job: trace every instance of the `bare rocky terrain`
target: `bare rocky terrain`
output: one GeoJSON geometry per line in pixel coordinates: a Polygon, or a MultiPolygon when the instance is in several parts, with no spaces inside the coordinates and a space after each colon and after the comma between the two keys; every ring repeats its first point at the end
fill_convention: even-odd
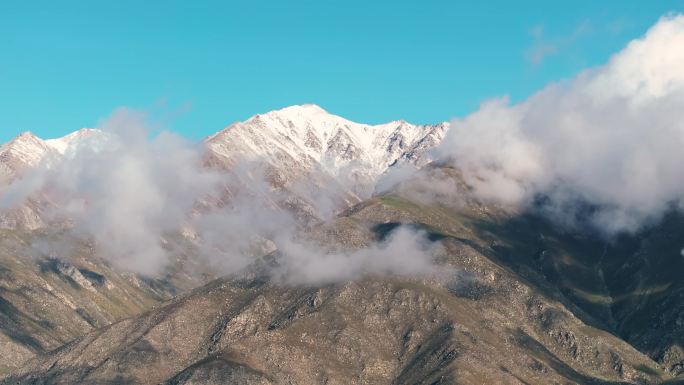
{"type": "Polygon", "coordinates": [[[0,373],[5,373],[20,366],[27,360],[37,355],[44,354],[90,331],[143,312],[152,306],[200,284],[202,277],[170,271],[158,277],[150,278],[120,271],[94,256],[92,246],[76,239],[69,240],[70,249],[63,254],[37,255],[35,249],[27,247],[33,243],[38,243],[47,237],[64,236],[55,234],[0,230],[0,346],[0,373]]]}
{"type": "MultiPolygon", "coordinates": [[[[310,231],[308,237],[324,242],[335,242],[341,247],[360,247],[393,231],[402,222],[427,230],[431,240],[443,245],[436,258],[446,273],[436,278],[411,278],[368,276],[355,282],[300,286],[284,285],[256,271],[241,277],[219,279],[159,305],[140,315],[97,329],[28,364],[4,379],[4,384],[440,384],[656,384],[671,380],[674,372],[620,338],[618,328],[590,301],[581,302],[571,291],[580,276],[567,273],[568,280],[551,275],[561,260],[571,263],[579,246],[592,250],[593,243],[533,226],[521,227],[513,221],[530,219],[507,218],[497,209],[474,204],[458,207],[436,204],[427,205],[407,199],[402,191],[380,196],[357,205],[327,225],[310,231]],[[525,242],[527,236],[535,236],[545,247],[525,242]]],[[[266,260],[277,265],[278,255],[271,255],[266,260]]]]}

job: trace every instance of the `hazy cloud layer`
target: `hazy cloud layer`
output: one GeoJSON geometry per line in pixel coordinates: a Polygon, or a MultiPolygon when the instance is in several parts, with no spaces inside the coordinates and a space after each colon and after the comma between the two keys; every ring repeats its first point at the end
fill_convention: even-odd
{"type": "Polygon", "coordinates": [[[436,245],[427,240],[426,236],[421,232],[402,226],[392,232],[385,240],[357,250],[331,252],[322,252],[321,248],[307,243],[297,242],[290,238],[279,239],[278,244],[280,252],[286,256],[282,261],[280,266],[274,271],[275,277],[288,283],[305,283],[318,284],[357,279],[368,273],[375,274],[408,275],[429,275],[436,274],[438,270],[433,262],[433,257],[438,251],[436,245]]]}
{"type": "MultiPolygon", "coordinates": [[[[101,132],[77,143],[61,161],[49,160],[3,190],[0,199],[0,210],[22,204],[30,197],[44,202],[50,223],[71,223],[67,227],[77,236],[92,239],[99,255],[121,268],[145,274],[156,274],[168,266],[172,256],[193,250],[194,256],[215,272],[225,274],[239,273],[255,261],[256,257],[275,250],[279,251],[278,269],[271,272],[276,278],[289,283],[317,283],[354,279],[366,274],[425,274],[433,271],[431,249],[424,243],[423,236],[412,230],[400,229],[386,241],[358,251],[337,252],[300,239],[301,222],[291,213],[277,205],[289,196],[284,192],[275,190],[267,181],[265,162],[257,160],[238,162],[225,172],[204,167],[206,150],[203,145],[190,143],[168,132],[153,133],[147,128],[153,126],[144,114],[121,108],[100,124],[101,132]]],[[[313,209],[328,215],[334,210],[336,192],[310,184],[296,183],[297,194],[313,198],[313,209]]],[[[35,245],[37,253],[59,255],[68,247],[57,240],[35,245]]]]}
{"type": "Polygon", "coordinates": [[[642,39],[635,40],[601,67],[585,71],[571,80],[550,85],[520,104],[510,105],[505,97],[484,102],[477,112],[452,122],[452,127],[436,153],[443,158],[449,158],[454,164],[463,169],[466,180],[481,198],[513,205],[528,205],[542,196],[545,210],[559,220],[569,223],[583,215],[604,232],[635,231],[645,224],[658,220],[673,205],[679,205],[684,192],[682,168],[684,157],[684,51],[684,15],[663,17],[642,39]]]}
{"type": "Polygon", "coordinates": [[[150,135],[144,114],[121,108],[101,124],[102,132],[78,143],[77,147],[70,148],[62,162],[45,162],[9,187],[3,195],[13,199],[5,204],[21,204],[27,197],[38,196],[49,203],[48,215],[52,221],[72,221],[74,232],[95,238],[101,254],[117,265],[145,273],[155,272],[166,262],[167,254],[160,241],[162,235],[176,231],[187,218],[197,200],[213,188],[220,180],[217,174],[199,168],[202,153],[194,146],[169,133],[162,132],[157,135],[150,135]]]}
{"type": "Polygon", "coordinates": [[[433,167],[418,168],[410,164],[402,164],[391,168],[379,178],[376,184],[375,193],[380,194],[391,193],[421,204],[432,204],[436,203],[457,208],[464,208],[470,196],[465,185],[459,185],[459,179],[456,170],[433,167]]]}

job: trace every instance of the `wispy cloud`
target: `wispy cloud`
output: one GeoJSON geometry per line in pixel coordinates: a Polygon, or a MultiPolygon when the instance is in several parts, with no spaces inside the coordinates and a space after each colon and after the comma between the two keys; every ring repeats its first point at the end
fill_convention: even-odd
{"type": "Polygon", "coordinates": [[[535,25],[529,30],[529,34],[532,39],[531,45],[525,50],[524,55],[527,61],[534,66],[540,66],[547,58],[558,55],[581,39],[590,36],[593,31],[593,26],[589,20],[584,20],[576,25],[570,34],[564,35],[550,35],[543,24],[535,25]]]}

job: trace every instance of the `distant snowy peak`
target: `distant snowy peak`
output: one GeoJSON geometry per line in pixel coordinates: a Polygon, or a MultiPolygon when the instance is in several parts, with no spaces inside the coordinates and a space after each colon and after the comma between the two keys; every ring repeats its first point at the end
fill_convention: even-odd
{"type": "Polygon", "coordinates": [[[20,165],[33,166],[38,164],[46,152],[50,151],[50,147],[42,140],[30,132],[24,132],[1,147],[0,148],[0,158],[4,162],[11,163],[14,165],[20,165]]]}
{"type": "Polygon", "coordinates": [[[357,123],[329,113],[317,105],[308,104],[292,106],[263,114],[256,115],[243,122],[234,123],[206,140],[209,149],[217,155],[229,159],[244,155],[260,158],[266,157],[276,165],[284,162],[284,166],[310,168],[318,166],[334,174],[349,167],[359,168],[371,178],[383,173],[388,167],[402,160],[418,164],[425,161],[427,151],[441,141],[448,127],[447,123],[432,125],[414,125],[404,121],[393,121],[385,124],[373,125],[357,123]]]}
{"type": "Polygon", "coordinates": [[[100,130],[91,128],[82,128],[63,137],[55,139],[49,139],[44,141],[46,145],[58,152],[58,153],[63,154],[66,152],[69,147],[75,146],[82,142],[84,139],[88,138],[97,133],[101,132],[100,130]]]}
{"type": "MultiPolygon", "coordinates": [[[[375,125],[357,123],[330,113],[318,106],[309,104],[293,106],[254,116],[242,122],[236,122],[206,139],[207,156],[204,161],[207,166],[228,171],[236,171],[236,184],[228,187],[227,192],[247,190],[254,194],[261,194],[262,185],[254,182],[256,178],[264,178],[270,188],[279,191],[276,195],[281,201],[271,203],[287,208],[306,220],[326,217],[338,209],[348,207],[371,195],[379,176],[395,165],[405,163],[421,166],[428,162],[430,150],[441,142],[448,128],[448,123],[433,125],[415,125],[401,120],[375,125]],[[251,191],[253,185],[258,187],[251,191]]],[[[106,137],[106,133],[94,129],[82,129],[60,138],[44,140],[26,132],[0,147],[0,190],[23,176],[28,170],[43,164],[52,165],[77,153],[73,150],[87,141],[88,145],[99,145],[97,138],[89,139],[99,132],[106,137]]],[[[46,224],[42,221],[41,204],[29,202],[11,213],[0,217],[0,228],[11,227],[38,228],[46,224]]],[[[273,196],[264,197],[269,201],[273,196]]]]}
{"type": "Polygon", "coordinates": [[[99,131],[95,129],[84,128],[61,138],[44,140],[36,136],[30,132],[25,132],[6,143],[0,147],[0,181],[5,181],[14,179],[25,170],[37,166],[47,157],[51,155],[57,157],[63,155],[69,147],[74,145],[79,141],[99,131]]]}
{"type": "MultiPolygon", "coordinates": [[[[321,170],[330,177],[338,178],[342,175],[366,184],[371,183],[391,166],[403,162],[421,165],[428,161],[429,150],[441,142],[448,128],[448,123],[433,125],[415,125],[401,120],[375,125],[357,123],[330,113],[317,105],[307,104],[292,106],[251,117],[243,122],[237,122],[209,137],[205,141],[214,165],[228,168],[238,160],[251,160],[268,164],[277,177],[285,183],[316,170],[321,170]]],[[[44,140],[27,131],[0,147],[0,180],[13,180],[27,168],[35,167],[48,156],[58,159],[87,138],[100,131],[96,129],[85,128],[60,138],[44,140]]]]}

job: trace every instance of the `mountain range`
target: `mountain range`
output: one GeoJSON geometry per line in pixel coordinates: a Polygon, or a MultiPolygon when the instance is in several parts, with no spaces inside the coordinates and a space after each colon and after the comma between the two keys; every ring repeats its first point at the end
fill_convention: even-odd
{"type": "MultiPolygon", "coordinates": [[[[254,162],[266,176],[273,187],[290,190],[290,202],[295,201],[309,217],[320,217],[321,203],[315,201],[321,196],[330,201],[327,208],[333,211],[359,202],[372,194],[376,179],[393,165],[407,163],[419,166],[430,162],[429,150],[438,145],[448,129],[448,122],[432,125],[414,125],[401,120],[378,125],[359,124],[329,113],[315,105],[298,105],[254,116],[243,122],[237,122],[204,139],[206,165],[221,170],[231,170],[238,163],[254,162]],[[311,196],[311,186],[326,190],[318,196],[311,196]]],[[[9,183],[24,173],[41,166],[48,167],[58,162],[70,151],[76,150],[79,145],[88,145],[88,138],[104,134],[100,130],[83,128],[61,138],[44,140],[27,131],[0,147],[0,185],[9,183]]],[[[39,203],[31,201],[0,217],[0,227],[36,229],[47,226],[39,203]]]]}
{"type": "MultiPolygon", "coordinates": [[[[252,267],[224,277],[208,268],[190,252],[177,256],[163,272],[152,277],[128,272],[102,258],[93,244],[51,224],[45,199],[34,198],[2,212],[0,254],[0,364],[1,384],[546,384],[647,384],[676,383],[684,368],[684,285],[679,278],[684,271],[682,216],[674,212],[657,226],[609,242],[594,233],[564,228],[535,212],[515,211],[472,197],[458,167],[434,161],[431,155],[447,133],[450,124],[414,125],[401,120],[379,125],[358,124],[331,114],[314,105],[301,105],[265,113],[231,125],[204,140],[203,168],[232,172],[245,166],[262,171],[271,190],[285,193],[277,210],[291,211],[304,220],[296,235],[320,246],[321,255],[331,250],[352,250],[331,256],[344,259],[339,268],[352,263],[353,250],[374,250],[392,240],[404,227],[424,235],[437,274],[385,274],[381,269],[352,279],[297,283],[279,280],[271,272],[286,263],[285,250],[270,250],[255,256],[252,267]],[[406,165],[421,170],[386,188],[376,189],[379,180],[406,165]],[[59,237],[67,247],[60,253],[37,253],[43,241],[59,237]]],[[[83,129],[60,139],[42,140],[27,132],[0,147],[0,179],[8,186],[40,167],[52,167],[102,131],[83,129]]],[[[408,253],[407,247],[389,253],[408,253]]]]}

